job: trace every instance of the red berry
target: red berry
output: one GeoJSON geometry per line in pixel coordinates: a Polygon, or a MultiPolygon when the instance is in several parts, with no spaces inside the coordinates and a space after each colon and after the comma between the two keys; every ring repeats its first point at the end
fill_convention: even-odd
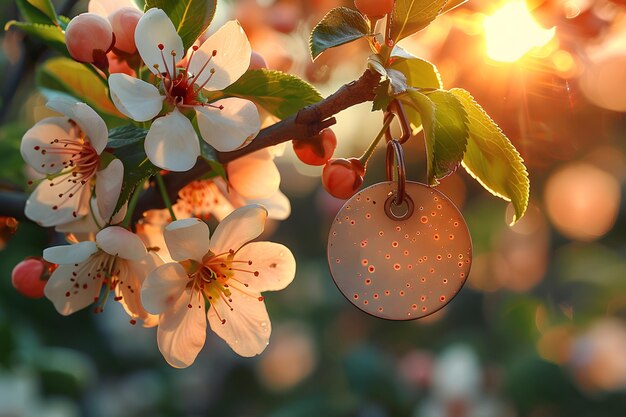
{"type": "Polygon", "coordinates": [[[303,140],[293,140],[292,142],[294,151],[299,159],[304,163],[309,165],[318,166],[324,165],[332,156],[336,148],[337,144],[336,136],[332,129],[327,128],[323,130],[317,135],[309,139],[303,140]]]}
{"type": "Polygon", "coordinates": [[[65,38],[68,51],[73,58],[79,62],[92,63],[100,60],[113,47],[113,30],[109,21],[105,18],[93,13],[83,13],[72,19],[68,25],[65,34],[65,38]]]}
{"type": "Polygon", "coordinates": [[[329,160],[324,167],[322,177],[322,183],[327,192],[336,198],[347,199],[354,195],[358,190],[362,184],[365,173],[365,168],[357,158],[346,159],[340,158],[329,160]]]}
{"type": "Polygon", "coordinates": [[[108,19],[111,25],[113,33],[115,36],[115,50],[129,54],[134,54],[137,50],[134,35],[137,24],[143,13],[137,9],[132,7],[123,7],[115,11],[108,16],[108,19]]]}
{"type": "Polygon", "coordinates": [[[266,68],[269,66],[268,65],[264,57],[260,54],[254,51],[252,51],[249,69],[251,70],[258,69],[266,68]]]}
{"type": "Polygon", "coordinates": [[[394,4],[394,0],[353,0],[356,7],[362,14],[372,18],[381,18],[386,15],[392,12],[394,4]]]}
{"type": "Polygon", "coordinates": [[[17,264],[12,271],[12,284],[16,290],[26,297],[33,298],[42,298],[44,295],[44,288],[47,282],[44,276],[48,276],[48,264],[40,258],[28,258],[17,264]]]}

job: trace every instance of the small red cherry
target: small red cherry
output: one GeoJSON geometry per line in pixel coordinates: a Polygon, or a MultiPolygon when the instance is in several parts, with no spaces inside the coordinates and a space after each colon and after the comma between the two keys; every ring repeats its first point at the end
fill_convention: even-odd
{"type": "Polygon", "coordinates": [[[68,51],[75,60],[86,63],[93,63],[102,59],[108,51],[112,48],[114,40],[112,27],[108,20],[105,18],[93,13],[84,13],[77,16],[71,20],[66,29],[65,38],[68,51]]]}
{"type": "Polygon", "coordinates": [[[322,183],[327,192],[333,196],[340,199],[347,199],[354,195],[362,185],[365,173],[365,168],[357,158],[344,159],[344,158],[330,159],[324,167],[322,177],[322,183]]]}
{"type": "Polygon", "coordinates": [[[392,12],[394,4],[394,0],[353,0],[356,7],[362,14],[372,18],[378,19],[392,12]]]}
{"type": "Polygon", "coordinates": [[[40,258],[28,258],[17,264],[14,268],[11,276],[12,284],[16,290],[26,297],[37,299],[44,297],[44,288],[47,282],[46,278],[48,275],[48,264],[40,258]]]}
{"type": "Polygon", "coordinates": [[[323,130],[317,135],[309,139],[303,140],[292,140],[294,151],[299,159],[304,163],[309,165],[318,166],[324,165],[332,156],[337,146],[337,139],[335,134],[332,129],[328,128],[323,130]]]}

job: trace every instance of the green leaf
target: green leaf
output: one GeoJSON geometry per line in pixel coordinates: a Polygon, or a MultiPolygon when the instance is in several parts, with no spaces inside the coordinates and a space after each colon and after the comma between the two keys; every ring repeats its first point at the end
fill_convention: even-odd
{"type": "Polygon", "coordinates": [[[47,24],[56,24],[56,14],[52,5],[48,0],[16,0],[16,4],[20,12],[26,23],[47,24]]]}
{"type": "Polygon", "coordinates": [[[52,58],[47,61],[37,69],[36,77],[37,85],[41,88],[45,95],[49,97],[59,93],[73,97],[88,104],[102,115],[112,116],[107,120],[115,121],[116,118],[119,124],[119,119],[127,119],[116,108],[109,98],[108,93],[108,88],[105,81],[93,72],[85,65],[66,58],[52,58]]]}
{"type": "Polygon", "coordinates": [[[113,154],[120,159],[124,166],[124,177],[120,195],[115,211],[116,213],[128,200],[137,187],[141,186],[147,179],[160,171],[160,168],[156,167],[149,161],[145,152],[143,140],[135,140],[139,136],[143,136],[144,140],[148,131],[137,127],[127,127],[117,131],[113,130],[110,134],[110,141],[120,143],[126,141],[129,143],[119,147],[113,151],[113,154]]]}
{"type": "Polygon", "coordinates": [[[295,76],[272,70],[260,69],[247,71],[241,78],[222,92],[223,95],[243,98],[253,101],[275,116],[281,119],[287,118],[301,109],[322,100],[320,93],[311,85],[295,76]]]}
{"type": "Polygon", "coordinates": [[[126,125],[109,130],[109,139],[107,143],[107,148],[118,149],[124,146],[130,145],[144,140],[148,131],[133,125],[126,125]]]}
{"type": "Polygon", "coordinates": [[[310,52],[314,61],[321,53],[330,48],[339,46],[365,37],[369,35],[369,25],[363,16],[357,11],[344,7],[340,7],[331,10],[313,30],[310,39],[310,52]]]}
{"type": "Polygon", "coordinates": [[[62,30],[59,26],[51,24],[17,22],[19,21],[11,20],[5,26],[5,31],[10,29],[11,27],[15,27],[21,30],[31,36],[38,39],[47,45],[53,48],[62,54],[69,57],[69,54],[65,42],[65,36],[62,30]]]}
{"type": "Polygon", "coordinates": [[[185,50],[191,47],[198,37],[208,28],[214,17],[216,9],[216,0],[146,0],[145,10],[152,8],[157,8],[161,9],[166,13],[173,23],[179,35],[182,39],[185,50]]]}
{"type": "Polygon", "coordinates": [[[466,153],[463,159],[463,166],[483,187],[496,196],[512,203],[515,211],[514,223],[524,215],[528,205],[530,185],[528,173],[521,157],[515,148],[497,125],[467,91],[460,89],[450,90],[462,103],[468,115],[469,123],[469,139],[466,153]]]}
{"type": "Polygon", "coordinates": [[[421,89],[442,89],[443,87],[440,75],[436,67],[431,63],[425,60],[418,58],[413,58],[409,59],[403,58],[397,58],[389,68],[403,73],[406,78],[406,83],[411,87],[421,89]]]}
{"type": "Polygon", "coordinates": [[[373,106],[372,111],[382,110],[386,110],[393,98],[389,95],[389,91],[391,82],[388,79],[378,84],[374,91],[375,95],[373,102],[373,106]]]}
{"type": "Polygon", "coordinates": [[[403,39],[421,30],[430,24],[441,12],[448,0],[396,0],[392,14],[391,38],[396,45],[399,40],[403,39]]]}
{"type": "Polygon", "coordinates": [[[427,159],[427,169],[428,181],[430,185],[437,185],[439,180],[451,174],[457,169],[461,162],[466,149],[469,131],[467,124],[467,114],[460,100],[454,95],[449,92],[442,90],[435,91],[426,95],[414,90],[407,90],[409,101],[419,113],[423,122],[425,136],[427,159]]]}
{"type": "Polygon", "coordinates": [[[449,0],[445,5],[442,10],[441,14],[446,13],[451,10],[467,2],[469,0],[449,0]]]}

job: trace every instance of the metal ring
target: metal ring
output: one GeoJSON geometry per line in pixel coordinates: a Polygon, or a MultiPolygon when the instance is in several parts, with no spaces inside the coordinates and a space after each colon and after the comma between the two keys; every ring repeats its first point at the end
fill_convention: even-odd
{"type": "MultiPolygon", "coordinates": [[[[410,139],[412,130],[411,129],[404,108],[402,104],[399,100],[395,99],[389,103],[384,119],[385,124],[390,118],[397,117],[400,124],[402,134],[400,138],[396,140],[401,144],[403,144],[410,139]]],[[[386,142],[393,140],[391,133],[390,127],[388,127],[385,132],[386,142]]]]}
{"type": "Polygon", "coordinates": [[[411,197],[408,195],[405,196],[403,203],[405,203],[407,207],[405,213],[400,215],[396,214],[393,210],[393,207],[401,207],[405,204],[397,205],[395,202],[394,196],[392,193],[387,199],[384,206],[385,212],[391,220],[400,221],[406,220],[412,216],[414,211],[414,203],[411,197]]]}
{"type": "Polygon", "coordinates": [[[388,181],[393,181],[393,175],[394,155],[397,169],[397,180],[398,184],[395,200],[396,207],[402,205],[407,197],[406,192],[406,173],[404,156],[401,144],[396,140],[392,140],[387,143],[386,162],[386,173],[388,181]]]}

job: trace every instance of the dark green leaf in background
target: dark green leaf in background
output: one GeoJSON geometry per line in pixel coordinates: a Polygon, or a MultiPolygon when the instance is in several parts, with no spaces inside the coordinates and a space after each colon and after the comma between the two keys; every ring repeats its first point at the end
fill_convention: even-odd
{"type": "Polygon", "coordinates": [[[321,53],[330,48],[339,46],[365,37],[369,35],[369,25],[363,16],[358,12],[348,8],[340,7],[331,10],[314,29],[311,34],[310,41],[310,50],[312,58],[315,60],[321,53]]]}

